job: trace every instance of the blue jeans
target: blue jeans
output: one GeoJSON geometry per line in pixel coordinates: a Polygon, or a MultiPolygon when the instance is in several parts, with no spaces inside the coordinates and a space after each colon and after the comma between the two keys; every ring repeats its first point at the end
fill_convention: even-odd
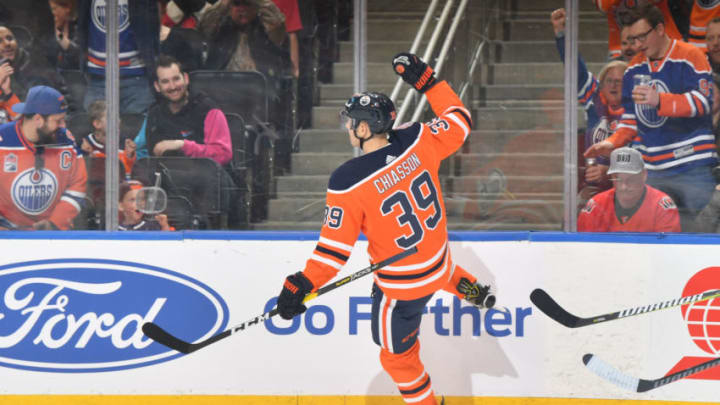
{"type": "Polygon", "coordinates": [[[712,175],[710,166],[699,166],[672,176],[660,176],[653,172],[649,172],[647,183],[652,186],[664,192],[670,196],[678,207],[683,232],[693,232],[693,222],[698,213],[708,204],[712,196],[716,182],[712,175]]]}
{"type": "MultiPolygon", "coordinates": [[[[119,87],[120,97],[120,113],[145,113],[150,105],[156,101],[146,76],[141,76],[136,76],[121,78],[119,87]]],[[[105,78],[101,76],[89,75],[88,81],[88,85],[83,104],[86,112],[92,102],[99,99],[105,99],[105,78]]]]}

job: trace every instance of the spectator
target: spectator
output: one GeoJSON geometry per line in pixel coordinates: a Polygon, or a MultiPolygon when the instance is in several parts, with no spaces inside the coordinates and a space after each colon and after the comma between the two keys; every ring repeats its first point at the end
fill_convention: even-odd
{"type": "Polygon", "coordinates": [[[628,39],[630,35],[630,26],[624,26],[621,30],[621,55],[618,59],[623,61],[628,62],[634,57],[637,52],[637,50],[633,43],[628,39]]]}
{"type": "Polygon", "coordinates": [[[282,46],[286,37],[284,23],[286,18],[271,0],[220,0],[204,12],[201,18],[199,28],[210,39],[210,48],[207,63],[208,69],[236,71],[258,70],[271,81],[286,69],[286,61],[290,58],[282,46]]]}
{"type": "MultiPolygon", "coordinates": [[[[11,78],[14,72],[14,70],[10,60],[6,59],[0,59],[0,124],[6,123],[16,118],[17,114],[12,110],[12,106],[20,102],[19,98],[14,92],[11,86],[11,78]]],[[[3,28],[0,26],[0,52],[1,52],[3,44],[7,42],[3,28]]]]}
{"type": "Polygon", "coordinates": [[[55,89],[45,86],[36,86],[29,90],[26,102],[14,105],[13,109],[21,115],[17,123],[8,123],[0,126],[0,155],[4,168],[0,175],[1,190],[0,195],[0,228],[7,229],[65,230],[71,228],[73,219],[81,210],[85,196],[86,178],[86,169],[81,157],[76,152],[71,134],[65,129],[66,104],[62,95],[55,89]]]}
{"type": "Polygon", "coordinates": [[[162,26],[170,28],[176,27],[193,29],[197,28],[198,20],[197,15],[209,4],[204,0],[160,0],[160,4],[161,22],[162,26]]]}
{"type": "Polygon", "coordinates": [[[625,113],[615,132],[604,141],[592,145],[585,153],[585,157],[593,157],[599,154],[606,155],[614,148],[625,145],[632,140],[643,154],[649,172],[648,183],[671,196],[678,206],[684,231],[691,231],[694,217],[709,202],[715,183],[710,170],[718,163],[712,131],[712,83],[711,70],[706,57],[701,50],[684,42],[671,39],[666,33],[662,11],[651,5],[638,9],[630,15],[631,42],[638,43],[638,52],[625,72],[623,82],[623,105],[625,113]],[[637,75],[650,75],[650,85],[634,86],[633,79],[637,75]]]}
{"type": "Polygon", "coordinates": [[[608,37],[609,59],[616,59],[621,57],[621,37],[620,35],[621,27],[628,25],[628,15],[641,6],[648,4],[654,4],[661,10],[664,17],[665,25],[665,31],[670,38],[680,40],[684,38],[675,23],[667,0],[593,0],[597,8],[606,15],[608,26],[608,37]]]}
{"type": "MultiPolygon", "coordinates": [[[[93,132],[81,138],[80,143],[80,149],[85,153],[95,158],[105,158],[105,150],[107,122],[106,113],[107,115],[106,102],[103,100],[94,100],[89,107],[89,114],[90,122],[93,132]]],[[[118,157],[125,169],[125,177],[129,177],[136,158],[136,143],[131,139],[125,139],[124,144],[124,150],[119,150],[118,157]]],[[[102,173],[103,178],[104,180],[104,173],[102,173]]]]}
{"type": "Polygon", "coordinates": [[[702,48],[706,48],[706,37],[709,24],[720,16],[720,2],[716,1],[698,0],[694,0],[690,15],[689,24],[688,42],[698,47],[702,48]]]}
{"type": "Polygon", "coordinates": [[[205,68],[213,70],[240,71],[257,70],[266,77],[270,123],[277,132],[274,151],[274,173],[281,174],[290,169],[292,141],[295,128],[294,106],[290,59],[286,46],[285,17],[272,0],[220,0],[203,12],[200,22],[199,28],[209,39],[210,49],[205,68]]]}
{"type": "Polygon", "coordinates": [[[607,173],[611,175],[614,185],[612,189],[604,191],[591,198],[579,215],[578,222],[578,231],[583,232],[681,232],[677,206],[668,195],[646,184],[647,176],[642,154],[636,150],[628,147],[623,147],[614,150],[610,157],[610,168],[607,173]]]}
{"type": "MultiPolygon", "coordinates": [[[[143,113],[155,100],[150,88],[154,59],[159,52],[159,17],[157,0],[118,0],[119,27],[120,81],[120,113],[143,113]]],[[[81,59],[81,69],[88,72],[88,85],[84,103],[85,110],[93,100],[105,99],[105,83],[106,49],[105,2],[98,0],[78,0],[78,43],[81,50],[87,55],[81,59]]]]}
{"type": "Polygon", "coordinates": [[[173,155],[210,158],[225,166],[232,158],[232,147],[230,133],[225,116],[212,99],[200,92],[189,93],[189,77],[177,60],[169,56],[161,55],[157,60],[155,88],[162,98],[151,106],[144,124],[135,140],[139,157],[150,155],[158,156],[173,155]]]}
{"type": "Polygon", "coordinates": [[[720,16],[710,21],[707,26],[705,40],[706,38],[706,48],[708,60],[714,73],[720,74],[720,16]]]}
{"type": "Polygon", "coordinates": [[[298,5],[298,0],[273,0],[273,1],[283,14],[285,19],[285,27],[287,34],[290,58],[292,65],[292,75],[297,79],[299,76],[299,47],[298,32],[302,30],[303,26],[300,17],[300,13],[298,5]]]}
{"type": "Polygon", "coordinates": [[[119,202],[118,206],[120,213],[118,228],[121,231],[139,231],[137,230],[150,231],[157,230],[168,231],[172,230],[168,223],[168,219],[166,214],[158,214],[150,219],[146,218],[147,215],[138,210],[136,200],[138,192],[142,187],[142,183],[135,181],[128,181],[120,184],[119,193],[119,202]]]}
{"type": "Polygon", "coordinates": [[[76,0],[49,0],[48,2],[54,21],[53,35],[54,39],[47,44],[47,56],[52,66],[61,69],[77,69],[78,64],[81,52],[77,42],[77,23],[76,0]]]}
{"type": "MultiPolygon", "coordinates": [[[[621,99],[623,74],[628,64],[619,60],[612,61],[602,68],[597,79],[588,70],[581,56],[579,56],[578,67],[578,77],[579,101],[585,110],[587,129],[578,143],[578,150],[584,150],[591,145],[606,139],[619,122],[623,112],[621,99]]],[[[607,174],[609,162],[606,157],[601,156],[596,159],[591,158],[585,161],[585,165],[581,167],[580,174],[584,171],[584,176],[579,182],[579,195],[578,202],[581,208],[594,195],[611,187],[607,174]]],[[[565,30],[566,12],[563,8],[552,11],[551,20],[555,34],[557,48],[563,61],[565,57],[565,30]]],[[[626,47],[632,52],[632,46],[626,47]]]]}
{"type": "Polygon", "coordinates": [[[61,76],[48,67],[42,58],[19,46],[15,36],[8,27],[0,26],[0,110],[5,112],[3,120],[16,119],[16,114],[12,111],[11,107],[25,98],[28,89],[36,85],[47,85],[64,91],[64,82],[61,76]]]}
{"type": "Polygon", "coordinates": [[[197,0],[171,1],[166,4],[161,0],[160,9],[162,16],[162,23],[160,31],[160,53],[173,56],[180,62],[186,71],[190,72],[204,68],[208,52],[207,38],[197,29],[198,20],[197,16],[204,7],[209,5],[203,0],[197,0]]]}

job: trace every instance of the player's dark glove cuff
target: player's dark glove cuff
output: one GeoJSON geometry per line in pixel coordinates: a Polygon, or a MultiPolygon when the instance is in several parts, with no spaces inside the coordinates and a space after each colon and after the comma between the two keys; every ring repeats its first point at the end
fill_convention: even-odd
{"type": "Polygon", "coordinates": [[[484,286],[479,283],[471,283],[467,278],[461,278],[457,288],[460,293],[464,295],[465,300],[481,308],[491,308],[494,306],[496,299],[494,295],[490,293],[490,286],[484,286]]]}
{"type": "Polygon", "coordinates": [[[398,53],[393,59],[392,63],[394,71],[401,76],[404,81],[412,86],[421,93],[425,92],[435,85],[437,81],[434,75],[434,70],[427,64],[420,59],[417,55],[409,53],[398,53]]]}
{"type": "Polygon", "coordinates": [[[288,320],[306,311],[306,306],[302,303],[305,296],[312,291],[313,287],[312,283],[306,278],[302,272],[298,272],[287,277],[284,283],[283,288],[278,298],[277,305],[278,312],[282,318],[288,320]]]}

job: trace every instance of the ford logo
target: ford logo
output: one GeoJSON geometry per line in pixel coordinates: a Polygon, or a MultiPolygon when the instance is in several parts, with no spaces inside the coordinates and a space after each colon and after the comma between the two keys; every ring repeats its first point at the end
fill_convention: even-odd
{"type": "Polygon", "coordinates": [[[156,322],[185,341],[204,340],[226,328],[229,314],[226,303],[218,294],[206,285],[185,275],[155,266],[123,261],[84,258],[80,259],[55,259],[23,262],[0,266],[0,357],[0,366],[29,370],[59,372],[92,372],[111,371],[141,367],[177,358],[180,354],[145,337],[140,329],[145,322],[156,322]]]}

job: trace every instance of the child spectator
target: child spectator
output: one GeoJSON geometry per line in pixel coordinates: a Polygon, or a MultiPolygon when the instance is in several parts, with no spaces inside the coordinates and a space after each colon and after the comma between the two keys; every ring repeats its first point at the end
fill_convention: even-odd
{"type": "Polygon", "coordinates": [[[141,230],[157,230],[168,231],[173,230],[168,223],[167,215],[163,214],[157,214],[152,219],[146,218],[146,215],[138,210],[136,199],[138,191],[142,188],[142,183],[135,181],[128,181],[121,183],[119,191],[119,202],[118,206],[120,214],[118,229],[122,231],[141,230]]]}
{"type": "MultiPolygon", "coordinates": [[[[89,107],[89,115],[93,132],[82,138],[80,148],[84,152],[92,157],[105,158],[106,128],[107,128],[106,115],[106,104],[104,100],[96,100],[91,103],[89,107]]],[[[129,178],[136,158],[136,145],[134,141],[129,138],[125,140],[125,146],[124,150],[119,150],[118,157],[125,169],[125,176],[129,178]]]]}

